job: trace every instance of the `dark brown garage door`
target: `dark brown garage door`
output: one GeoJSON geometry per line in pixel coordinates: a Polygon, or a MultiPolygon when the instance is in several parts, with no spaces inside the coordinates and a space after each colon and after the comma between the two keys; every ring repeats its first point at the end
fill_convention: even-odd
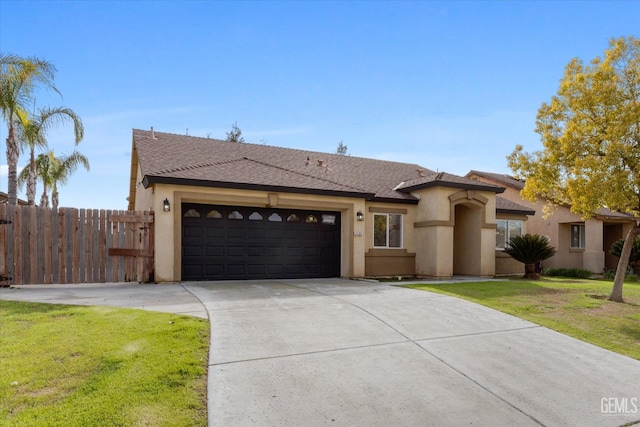
{"type": "Polygon", "coordinates": [[[182,204],[182,280],[214,280],[336,277],[340,275],[340,212],[314,211],[220,206],[196,204],[182,204]]]}

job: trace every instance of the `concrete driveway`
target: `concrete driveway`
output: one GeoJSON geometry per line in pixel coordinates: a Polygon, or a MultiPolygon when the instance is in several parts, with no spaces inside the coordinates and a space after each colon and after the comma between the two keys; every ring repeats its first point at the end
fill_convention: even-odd
{"type": "Polygon", "coordinates": [[[28,287],[0,291],[0,298],[103,305],[116,305],[210,317],[212,331],[209,373],[209,425],[214,426],[311,426],[322,425],[347,426],[622,426],[640,422],[640,362],[568,337],[539,326],[472,303],[440,295],[369,282],[329,279],[243,282],[205,282],[164,285],[67,286],[65,292],[56,294],[55,287],[28,287]]]}

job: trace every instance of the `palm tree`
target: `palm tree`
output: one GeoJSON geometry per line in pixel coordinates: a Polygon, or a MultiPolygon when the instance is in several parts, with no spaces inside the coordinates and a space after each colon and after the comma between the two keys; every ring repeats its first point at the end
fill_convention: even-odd
{"type": "MultiPolygon", "coordinates": [[[[40,109],[38,115],[33,116],[28,115],[22,111],[17,115],[16,125],[16,130],[18,139],[25,147],[29,147],[30,153],[30,161],[28,167],[23,170],[27,170],[27,198],[30,206],[35,204],[36,182],[37,174],[35,156],[35,147],[47,147],[46,131],[51,127],[70,120],[74,126],[74,133],[76,146],[81,141],[84,135],[84,130],[82,122],[72,109],[64,107],[48,108],[40,109]]],[[[18,182],[19,186],[22,182],[19,176],[18,182]]]]}
{"type": "Polygon", "coordinates": [[[43,85],[58,92],[53,85],[54,76],[56,69],[51,63],[36,57],[26,58],[15,55],[0,53],[0,109],[8,127],[8,135],[6,139],[8,171],[8,204],[17,205],[17,167],[19,155],[19,148],[15,133],[14,125],[18,115],[24,111],[32,98],[37,87],[43,85]]]}
{"type": "Polygon", "coordinates": [[[525,268],[525,274],[522,278],[529,279],[539,279],[539,275],[535,270],[535,264],[551,257],[555,254],[555,248],[549,245],[549,240],[545,236],[526,234],[525,235],[512,237],[504,251],[518,261],[523,263],[525,268]]]}
{"type": "MultiPolygon", "coordinates": [[[[88,171],[90,167],[88,159],[76,150],[67,156],[55,157],[54,152],[50,151],[47,153],[41,154],[35,159],[36,168],[36,172],[43,184],[43,191],[40,202],[40,206],[45,207],[49,207],[49,199],[48,190],[52,189],[52,198],[51,203],[53,208],[57,208],[59,203],[58,185],[66,184],[71,174],[81,165],[88,171]]],[[[25,182],[28,178],[28,172],[26,168],[21,172],[20,178],[20,182],[25,182]]]]}

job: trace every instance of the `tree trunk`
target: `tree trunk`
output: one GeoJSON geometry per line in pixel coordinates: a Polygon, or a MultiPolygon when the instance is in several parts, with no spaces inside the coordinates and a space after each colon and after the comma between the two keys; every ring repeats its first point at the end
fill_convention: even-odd
{"type": "Polygon", "coordinates": [[[17,166],[19,154],[17,143],[12,125],[9,125],[8,134],[6,139],[7,151],[8,175],[8,205],[15,206],[17,205],[17,166]]]}
{"type": "Polygon", "coordinates": [[[634,241],[637,236],[640,235],[640,221],[636,221],[636,223],[626,236],[617,267],[613,287],[610,295],[608,299],[615,302],[623,302],[623,285],[634,241]]]}
{"type": "Polygon", "coordinates": [[[522,277],[525,279],[536,280],[540,278],[539,273],[538,275],[535,271],[535,264],[526,264],[524,265],[525,269],[525,275],[522,277]]]}
{"type": "Polygon", "coordinates": [[[57,209],[58,208],[59,200],[59,194],[56,187],[55,189],[55,186],[52,192],[52,207],[53,209],[57,209]]]}
{"type": "Polygon", "coordinates": [[[27,183],[27,197],[29,206],[35,206],[36,186],[36,171],[35,156],[33,146],[31,149],[30,156],[29,171],[27,183]]]}

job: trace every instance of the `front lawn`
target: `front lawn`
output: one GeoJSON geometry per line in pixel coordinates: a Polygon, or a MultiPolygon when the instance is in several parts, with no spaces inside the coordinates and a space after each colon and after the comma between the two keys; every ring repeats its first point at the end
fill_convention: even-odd
{"type": "Polygon", "coordinates": [[[606,300],[612,288],[612,282],[606,281],[554,278],[545,277],[538,281],[514,280],[483,282],[468,282],[449,284],[430,284],[408,285],[408,287],[450,295],[478,303],[541,325],[565,334],[636,359],[640,360],[640,283],[625,283],[623,292],[625,303],[617,303],[606,300]]]}
{"type": "Polygon", "coordinates": [[[208,321],[185,316],[128,309],[101,307],[89,307],[0,301],[0,426],[207,426],[206,400],[209,327],[208,321]]]}

